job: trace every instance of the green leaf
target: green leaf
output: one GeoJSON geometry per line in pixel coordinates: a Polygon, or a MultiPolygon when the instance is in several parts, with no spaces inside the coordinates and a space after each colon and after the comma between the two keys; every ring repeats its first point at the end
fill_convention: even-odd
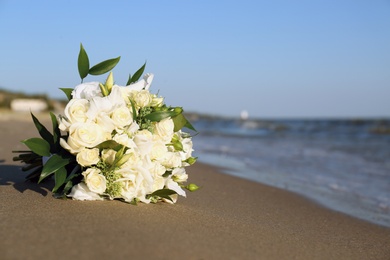
{"type": "Polygon", "coordinates": [[[38,119],[31,113],[32,118],[35,125],[41,137],[47,141],[47,142],[51,143],[53,139],[53,135],[48,131],[44,125],[40,123],[38,119]]]}
{"type": "Polygon", "coordinates": [[[46,140],[39,138],[32,138],[21,141],[28,147],[35,153],[41,156],[50,156],[50,145],[46,140]]]}
{"type": "Polygon", "coordinates": [[[191,123],[187,120],[187,121],[184,127],[185,127],[192,130],[197,132],[197,131],[191,123]]]}
{"type": "Polygon", "coordinates": [[[188,122],[186,118],[185,118],[183,114],[180,114],[176,116],[172,118],[172,119],[174,123],[174,132],[176,132],[183,128],[186,124],[188,122]]]}
{"type": "Polygon", "coordinates": [[[53,189],[52,190],[53,193],[57,192],[57,191],[65,182],[67,176],[67,172],[65,168],[66,167],[61,167],[54,173],[55,181],[55,185],[53,189]]]}
{"type": "Polygon", "coordinates": [[[57,154],[55,154],[51,156],[44,166],[41,173],[38,183],[55,172],[62,167],[63,167],[68,164],[69,164],[70,160],[69,158],[64,158],[57,154]]]}
{"type": "Polygon", "coordinates": [[[71,88],[60,88],[60,90],[62,90],[65,94],[66,95],[68,100],[71,100],[72,98],[72,93],[73,89],[71,88]]]}
{"type": "Polygon", "coordinates": [[[82,44],[80,44],[80,49],[78,57],[78,68],[79,74],[82,80],[88,75],[89,69],[89,59],[87,54],[82,44]]]}
{"type": "Polygon", "coordinates": [[[105,141],[101,143],[94,147],[97,148],[100,150],[107,149],[112,149],[116,151],[120,151],[119,150],[122,146],[122,145],[113,140],[109,140],[105,141]]]}
{"type": "Polygon", "coordinates": [[[89,69],[89,74],[92,75],[101,75],[111,70],[116,66],[120,59],[120,55],[119,57],[107,60],[104,61],[96,65],[89,69]]]}
{"type": "Polygon", "coordinates": [[[79,175],[80,175],[81,166],[77,164],[70,173],[65,181],[66,182],[67,182],[73,179],[73,178],[78,176],[79,175]]]}
{"type": "Polygon", "coordinates": [[[135,106],[134,101],[130,99],[131,106],[132,108],[133,116],[133,120],[136,121],[137,119],[137,112],[135,106]]]}
{"type": "Polygon", "coordinates": [[[172,197],[171,199],[170,195],[173,195],[178,193],[173,190],[169,189],[159,189],[161,190],[157,190],[148,196],[156,196],[167,199],[172,201],[172,197]]]}
{"type": "Polygon", "coordinates": [[[73,186],[74,186],[72,181],[70,181],[72,180],[68,181],[63,189],[63,193],[66,194],[70,191],[73,186]]]}
{"type": "Polygon", "coordinates": [[[50,112],[51,120],[52,120],[53,132],[53,147],[51,147],[51,151],[52,153],[57,152],[60,148],[60,141],[61,133],[59,127],[59,123],[58,125],[57,117],[53,114],[55,113],[50,112]]]}
{"type": "Polygon", "coordinates": [[[135,82],[139,80],[139,79],[142,75],[145,69],[146,63],[146,61],[143,66],[136,71],[132,77],[129,77],[129,79],[126,85],[130,85],[130,84],[135,82]]]}
{"type": "Polygon", "coordinates": [[[156,111],[149,114],[145,116],[145,118],[151,121],[157,122],[169,117],[174,117],[178,115],[178,112],[173,110],[174,111],[156,111]]]}

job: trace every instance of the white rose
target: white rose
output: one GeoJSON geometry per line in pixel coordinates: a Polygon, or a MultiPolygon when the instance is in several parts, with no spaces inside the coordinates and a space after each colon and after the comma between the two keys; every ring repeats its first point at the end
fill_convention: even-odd
{"type": "Polygon", "coordinates": [[[104,200],[99,195],[94,192],[91,191],[85,183],[81,182],[80,183],[72,187],[72,189],[69,195],[66,196],[71,197],[75,200],[104,200]]]}
{"type": "Polygon", "coordinates": [[[69,134],[67,142],[63,139],[59,140],[62,147],[68,150],[73,154],[80,152],[83,148],[87,147],[88,148],[92,148],[96,146],[102,142],[106,140],[106,136],[104,132],[98,124],[92,123],[75,123],[70,126],[69,130],[69,134]]]}
{"type": "Polygon", "coordinates": [[[157,97],[156,95],[152,95],[152,101],[150,105],[150,106],[155,107],[161,107],[163,105],[164,99],[163,97],[157,97]]]}
{"type": "Polygon", "coordinates": [[[90,100],[94,97],[98,96],[102,96],[101,90],[99,86],[99,82],[87,82],[76,86],[72,93],[71,93],[73,98],[84,99],[90,100]]]}
{"type": "Polygon", "coordinates": [[[172,139],[174,132],[174,123],[172,119],[170,118],[166,118],[158,122],[154,125],[155,133],[162,139],[166,141],[170,141],[172,139]]]}
{"type": "Polygon", "coordinates": [[[101,154],[102,160],[106,163],[107,163],[111,165],[113,164],[115,159],[116,151],[112,149],[106,149],[102,150],[102,156],[101,154]]]}
{"type": "Polygon", "coordinates": [[[145,107],[150,106],[150,105],[152,101],[152,97],[148,90],[142,90],[138,91],[135,91],[132,93],[132,97],[137,106],[141,108],[145,107]]]}
{"type": "Polygon", "coordinates": [[[88,166],[90,166],[98,163],[100,159],[99,156],[99,149],[97,148],[90,149],[84,148],[76,155],[76,159],[79,164],[85,167],[88,166]]]}
{"type": "Polygon", "coordinates": [[[72,98],[68,103],[65,108],[64,113],[66,117],[71,123],[80,122],[86,122],[87,118],[86,114],[89,108],[89,104],[88,100],[84,99],[82,99],[72,98]]]}
{"type": "Polygon", "coordinates": [[[94,192],[98,194],[103,194],[106,189],[106,179],[104,175],[102,175],[100,170],[95,168],[89,168],[81,174],[84,176],[84,180],[90,191],[94,192]]]}
{"type": "Polygon", "coordinates": [[[156,141],[152,143],[154,144],[153,145],[150,154],[150,159],[155,160],[161,160],[163,159],[165,155],[168,151],[167,147],[164,142],[160,141],[156,141]]]}
{"type": "Polygon", "coordinates": [[[123,128],[126,126],[130,125],[133,121],[133,117],[132,113],[129,108],[128,109],[125,105],[114,110],[111,115],[112,120],[116,128],[123,128]]]}

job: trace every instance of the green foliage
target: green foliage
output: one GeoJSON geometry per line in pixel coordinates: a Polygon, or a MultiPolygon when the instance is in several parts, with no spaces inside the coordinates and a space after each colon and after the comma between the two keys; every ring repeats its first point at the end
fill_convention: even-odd
{"type": "Polygon", "coordinates": [[[80,49],[78,57],[78,69],[81,80],[82,80],[87,76],[89,72],[89,68],[90,64],[89,63],[89,59],[87,54],[82,44],[80,44],[80,49]]]}
{"type": "Polygon", "coordinates": [[[21,142],[23,143],[33,152],[41,156],[50,156],[50,145],[46,140],[39,138],[31,138],[23,141],[21,142]]]}
{"type": "Polygon", "coordinates": [[[129,78],[126,84],[126,85],[130,85],[130,84],[135,82],[139,80],[139,79],[142,75],[144,71],[146,66],[146,61],[143,66],[136,71],[133,76],[129,75],[129,78]]]}
{"type": "Polygon", "coordinates": [[[172,198],[170,196],[178,193],[170,189],[159,189],[161,190],[157,190],[149,195],[148,194],[149,199],[151,197],[157,197],[167,199],[173,202],[172,198]]]}
{"type": "Polygon", "coordinates": [[[60,88],[60,90],[62,90],[65,94],[66,95],[68,100],[71,100],[72,99],[72,95],[71,94],[73,90],[72,88],[60,88]]]}
{"type": "Polygon", "coordinates": [[[107,60],[104,61],[97,64],[91,68],[89,70],[89,74],[92,75],[101,75],[108,72],[114,68],[116,66],[120,59],[120,55],[119,57],[107,60]]]}
{"type": "Polygon", "coordinates": [[[64,156],[64,157],[57,154],[53,154],[55,155],[52,155],[43,167],[38,183],[39,183],[44,179],[52,174],[61,168],[67,165],[71,162],[71,159],[64,156]]]}

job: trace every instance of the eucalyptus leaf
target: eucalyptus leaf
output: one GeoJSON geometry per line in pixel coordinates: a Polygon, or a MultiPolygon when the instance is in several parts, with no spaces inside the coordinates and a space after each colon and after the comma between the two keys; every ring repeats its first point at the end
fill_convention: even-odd
{"type": "Polygon", "coordinates": [[[78,57],[78,68],[79,74],[82,80],[88,75],[89,71],[89,59],[87,54],[82,44],[80,44],[80,49],[78,57]]]}
{"type": "Polygon", "coordinates": [[[69,158],[64,158],[57,154],[55,154],[51,156],[44,166],[41,173],[40,178],[38,182],[39,183],[44,179],[52,174],[62,167],[63,167],[68,164],[69,164],[70,160],[69,158]]]}
{"type": "Polygon", "coordinates": [[[111,70],[116,66],[120,59],[120,55],[119,57],[107,60],[104,61],[96,65],[89,69],[89,74],[92,75],[101,75],[111,70]]]}
{"type": "Polygon", "coordinates": [[[146,61],[143,66],[136,71],[132,77],[129,77],[129,79],[126,85],[130,85],[130,84],[135,82],[139,80],[139,79],[142,75],[144,72],[146,65],[146,61]]]}
{"type": "Polygon", "coordinates": [[[72,93],[73,89],[71,88],[60,88],[60,90],[62,90],[65,94],[66,95],[68,100],[71,100],[72,98],[72,93]]]}
{"type": "Polygon", "coordinates": [[[55,185],[53,189],[52,190],[53,193],[57,192],[58,189],[65,183],[67,175],[67,171],[66,171],[65,167],[61,167],[54,173],[55,181],[55,185]]]}
{"type": "Polygon", "coordinates": [[[23,141],[21,142],[23,143],[35,153],[41,156],[50,156],[50,145],[46,140],[39,138],[31,138],[23,141]]]}
{"type": "Polygon", "coordinates": [[[40,123],[38,119],[31,113],[32,118],[35,125],[41,137],[47,141],[47,142],[51,143],[53,139],[53,135],[48,131],[44,125],[40,123]]]}

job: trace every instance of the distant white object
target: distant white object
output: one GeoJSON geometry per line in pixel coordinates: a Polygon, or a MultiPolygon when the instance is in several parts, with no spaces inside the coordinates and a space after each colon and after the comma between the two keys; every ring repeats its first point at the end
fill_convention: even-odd
{"type": "Polygon", "coordinates": [[[35,112],[40,112],[45,111],[48,107],[47,103],[44,100],[40,99],[16,99],[12,100],[10,105],[12,110],[16,112],[30,112],[28,111],[35,112]]]}
{"type": "Polygon", "coordinates": [[[249,115],[248,111],[244,110],[242,110],[240,114],[240,118],[243,120],[244,120],[248,119],[249,115]]]}

